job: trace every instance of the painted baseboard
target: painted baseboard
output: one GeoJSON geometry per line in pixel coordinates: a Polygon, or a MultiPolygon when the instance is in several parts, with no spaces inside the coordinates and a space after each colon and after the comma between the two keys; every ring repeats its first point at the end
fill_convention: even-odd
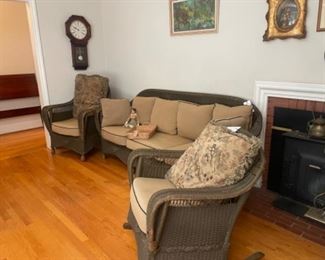
{"type": "Polygon", "coordinates": [[[28,115],[10,118],[0,119],[0,135],[15,132],[31,129],[36,128],[42,127],[42,122],[39,114],[31,114],[33,115],[28,115]]]}

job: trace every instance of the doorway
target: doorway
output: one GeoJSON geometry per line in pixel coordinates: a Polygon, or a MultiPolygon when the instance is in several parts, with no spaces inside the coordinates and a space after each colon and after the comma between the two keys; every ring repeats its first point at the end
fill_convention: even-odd
{"type": "Polygon", "coordinates": [[[3,91],[0,90],[0,116],[8,118],[6,119],[0,119],[0,134],[8,132],[18,131],[41,126],[40,118],[37,113],[41,106],[49,104],[49,100],[46,81],[40,37],[36,4],[35,0],[27,0],[23,1],[19,0],[6,0],[0,2],[0,7],[6,15],[2,15],[2,31],[8,31],[13,30],[2,44],[2,55],[0,55],[0,84],[3,78],[2,83],[3,91]],[[19,85],[19,81],[25,83],[19,85]],[[22,90],[18,87],[23,85],[22,90]],[[13,115],[20,117],[10,117],[13,115]],[[10,19],[14,20],[11,23],[10,19]]]}

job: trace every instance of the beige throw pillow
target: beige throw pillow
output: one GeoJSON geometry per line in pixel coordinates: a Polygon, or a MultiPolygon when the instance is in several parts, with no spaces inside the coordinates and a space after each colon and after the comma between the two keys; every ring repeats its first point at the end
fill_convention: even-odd
{"type": "Polygon", "coordinates": [[[219,104],[215,104],[215,105],[212,118],[216,120],[227,119],[236,117],[240,116],[244,118],[245,122],[241,125],[244,129],[248,130],[251,128],[252,120],[252,106],[248,105],[244,105],[240,106],[230,107],[223,105],[219,104]]]}
{"type": "Polygon", "coordinates": [[[140,124],[146,124],[150,123],[151,115],[152,111],[155,101],[156,98],[154,97],[144,97],[138,96],[134,98],[132,102],[132,107],[136,109],[140,124]]]}
{"type": "Polygon", "coordinates": [[[212,112],[215,105],[199,105],[191,103],[180,102],[179,104],[177,118],[177,123],[178,135],[188,138],[193,140],[197,138],[208,123],[212,117],[212,112]]]}
{"type": "Polygon", "coordinates": [[[109,126],[121,126],[125,123],[129,116],[131,111],[131,107],[129,101],[126,99],[114,99],[104,98],[102,99],[101,100],[101,104],[103,116],[102,123],[102,127],[109,126]]]}
{"type": "Polygon", "coordinates": [[[151,121],[150,119],[151,124],[153,124],[157,125],[158,130],[164,133],[171,134],[176,134],[177,132],[177,119],[178,101],[168,100],[163,99],[159,98],[156,98],[155,104],[154,104],[151,116],[151,121]]]}
{"type": "Polygon", "coordinates": [[[175,164],[171,168],[165,177],[178,188],[220,187],[230,185],[235,183],[242,179],[253,164],[255,158],[261,146],[260,140],[255,137],[249,137],[245,135],[231,132],[225,127],[219,126],[212,120],[203,131],[193,144],[189,147],[175,164]]]}

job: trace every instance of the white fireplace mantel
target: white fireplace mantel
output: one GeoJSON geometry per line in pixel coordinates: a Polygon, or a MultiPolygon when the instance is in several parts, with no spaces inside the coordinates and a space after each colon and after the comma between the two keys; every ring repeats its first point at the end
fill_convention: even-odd
{"type": "Polygon", "coordinates": [[[264,144],[265,131],[266,119],[268,99],[270,97],[275,97],[297,99],[325,102],[325,84],[300,83],[288,82],[282,82],[260,81],[256,81],[255,84],[254,98],[254,102],[261,112],[263,117],[263,125],[261,135],[264,144]]]}

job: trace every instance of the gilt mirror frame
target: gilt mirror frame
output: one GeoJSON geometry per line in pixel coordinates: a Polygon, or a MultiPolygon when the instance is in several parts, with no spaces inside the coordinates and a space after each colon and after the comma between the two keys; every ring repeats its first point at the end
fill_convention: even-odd
{"type": "Polygon", "coordinates": [[[300,39],[306,37],[306,28],[305,24],[307,9],[307,0],[267,0],[269,8],[266,17],[267,22],[268,26],[263,37],[263,41],[269,41],[275,39],[282,39],[295,38],[300,39]],[[280,22],[284,21],[282,27],[278,24],[280,20],[280,22]],[[287,18],[285,20],[281,18],[287,18]]]}
{"type": "Polygon", "coordinates": [[[318,18],[317,23],[317,30],[318,32],[325,31],[325,0],[319,0],[318,18]]]}

